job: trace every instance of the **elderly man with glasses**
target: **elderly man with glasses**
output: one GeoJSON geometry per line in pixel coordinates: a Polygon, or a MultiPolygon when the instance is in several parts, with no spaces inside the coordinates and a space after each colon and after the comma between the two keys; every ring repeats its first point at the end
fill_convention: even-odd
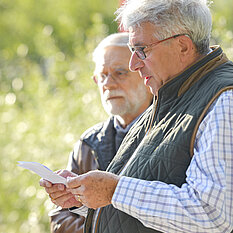
{"type": "MultiPolygon", "coordinates": [[[[128,33],[116,33],[107,37],[101,41],[93,53],[93,60],[96,65],[93,78],[99,89],[100,94],[103,107],[110,117],[104,122],[98,124],[90,128],[82,134],[81,138],[77,143],[73,151],[70,155],[67,169],[79,175],[92,170],[98,169],[105,170],[116,153],[124,137],[130,128],[143,112],[148,108],[152,101],[152,95],[147,87],[143,86],[143,81],[140,77],[137,72],[130,72],[128,66],[131,53],[127,47],[128,37],[128,33]]],[[[62,233],[79,233],[83,232],[84,217],[72,213],[68,210],[55,209],[49,213],[51,220],[51,232],[62,233]]],[[[55,196],[57,191],[65,192],[65,187],[62,185],[53,185],[45,181],[41,181],[42,186],[48,185],[47,189],[51,197],[55,196]]]]}
{"type": "MultiPolygon", "coordinates": [[[[233,226],[233,100],[233,63],[229,61],[219,46],[209,47],[212,23],[208,2],[204,0],[128,0],[118,11],[118,17],[125,29],[129,29],[129,47],[132,53],[129,66],[132,71],[138,71],[140,75],[155,97],[155,101],[153,105],[132,128],[125,138],[117,154],[105,172],[94,171],[69,179],[67,186],[73,195],[80,198],[81,203],[89,208],[84,232],[113,233],[191,232],[195,233],[232,232],[233,226]],[[143,130],[147,132],[140,135],[143,130]]],[[[55,202],[61,205],[75,205],[71,200],[65,199],[55,202]]]]}

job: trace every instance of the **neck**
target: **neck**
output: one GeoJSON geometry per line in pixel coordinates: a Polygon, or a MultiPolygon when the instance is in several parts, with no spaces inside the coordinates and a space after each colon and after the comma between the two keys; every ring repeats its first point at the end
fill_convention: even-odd
{"type": "Polygon", "coordinates": [[[191,66],[200,60],[205,56],[208,54],[201,54],[196,51],[195,51],[193,55],[194,56],[191,56],[190,60],[187,66],[186,67],[186,68],[191,66]]]}
{"type": "Polygon", "coordinates": [[[117,115],[115,116],[118,122],[123,129],[125,129],[127,126],[128,125],[134,120],[130,117],[124,117],[117,115]]]}

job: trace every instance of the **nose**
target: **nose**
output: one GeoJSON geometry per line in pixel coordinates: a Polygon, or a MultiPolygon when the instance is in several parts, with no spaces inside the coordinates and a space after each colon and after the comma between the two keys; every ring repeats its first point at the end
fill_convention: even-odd
{"type": "Polygon", "coordinates": [[[117,84],[117,83],[111,74],[112,73],[109,73],[104,80],[102,84],[104,89],[112,89],[116,88],[117,84]]]}
{"type": "Polygon", "coordinates": [[[135,72],[133,71],[137,71],[144,66],[143,60],[139,59],[135,52],[133,52],[130,59],[129,63],[129,67],[130,71],[135,72]]]}

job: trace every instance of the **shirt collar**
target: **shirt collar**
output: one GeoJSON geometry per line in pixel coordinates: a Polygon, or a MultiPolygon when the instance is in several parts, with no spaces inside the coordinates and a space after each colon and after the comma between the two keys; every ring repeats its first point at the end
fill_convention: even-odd
{"type": "Polygon", "coordinates": [[[131,123],[126,126],[126,128],[123,128],[120,124],[116,117],[114,115],[114,128],[115,128],[117,132],[127,133],[131,127],[137,120],[140,116],[141,114],[139,116],[134,119],[131,123]]]}

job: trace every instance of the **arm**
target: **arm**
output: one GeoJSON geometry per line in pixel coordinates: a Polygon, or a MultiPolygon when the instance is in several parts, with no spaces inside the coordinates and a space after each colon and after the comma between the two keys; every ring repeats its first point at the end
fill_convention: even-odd
{"type": "MultiPolygon", "coordinates": [[[[53,210],[49,213],[51,226],[51,232],[62,233],[82,233],[83,231],[83,227],[85,218],[79,215],[73,213],[72,214],[70,210],[66,209],[56,208],[58,209],[53,210]]],[[[70,154],[67,169],[77,174],[81,174],[88,171],[89,170],[98,168],[98,164],[97,164],[93,155],[92,154],[94,153],[88,145],[81,141],[78,141],[75,146],[73,152],[70,154]]],[[[78,214],[78,209],[77,209],[73,211],[78,214]]]]}
{"type": "Polygon", "coordinates": [[[187,171],[187,176],[186,183],[180,188],[174,185],[170,185],[156,181],[146,181],[122,176],[115,190],[112,200],[113,206],[140,220],[146,226],[165,232],[196,232],[200,233],[205,232],[230,232],[233,228],[232,208],[233,206],[233,118],[233,89],[222,94],[213,105],[199,127],[196,138],[193,158],[187,171]]]}

